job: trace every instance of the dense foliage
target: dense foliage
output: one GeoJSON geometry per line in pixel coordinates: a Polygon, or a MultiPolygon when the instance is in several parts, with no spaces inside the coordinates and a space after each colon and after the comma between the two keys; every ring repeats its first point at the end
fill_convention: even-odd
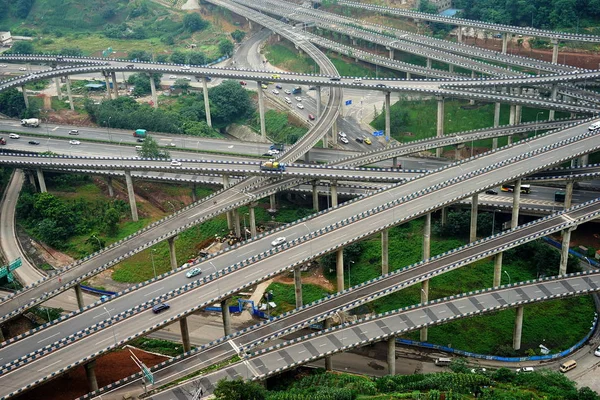
{"type": "MultiPolygon", "coordinates": [[[[265,112],[265,128],[268,136],[272,141],[277,143],[294,144],[309,130],[293,121],[292,117],[287,113],[274,110],[269,110],[265,112]]],[[[260,130],[259,114],[255,114],[250,122],[251,126],[258,131],[260,130]]]]}
{"type": "Polygon", "coordinates": [[[16,88],[12,88],[2,92],[0,92],[0,110],[2,110],[2,113],[10,117],[23,117],[23,114],[26,109],[24,99],[22,93],[17,90],[16,88]]]}

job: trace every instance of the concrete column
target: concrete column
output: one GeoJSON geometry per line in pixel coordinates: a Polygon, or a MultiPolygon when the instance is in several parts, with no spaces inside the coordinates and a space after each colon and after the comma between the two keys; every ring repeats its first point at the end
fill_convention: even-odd
{"type": "Polygon", "coordinates": [[[454,72],[454,66],[453,64],[449,64],[449,72],[452,73],[454,72]]]}
{"type": "Polygon", "coordinates": [[[170,259],[171,269],[174,270],[178,268],[178,265],[176,255],[176,250],[174,242],[175,238],[176,240],[176,235],[172,237],[168,238],[167,242],[168,240],[170,259]]]}
{"type": "Polygon", "coordinates": [[[134,221],[138,221],[138,215],[135,196],[132,178],[131,177],[131,173],[129,170],[125,170],[126,186],[127,186],[128,196],[130,206],[132,215],[132,220],[134,221]]]}
{"type": "Polygon", "coordinates": [[[472,242],[476,241],[477,237],[477,228],[478,206],[478,194],[474,194],[472,197],[471,211],[470,230],[470,237],[469,241],[472,242]]]}
{"type": "Polygon", "coordinates": [[[256,226],[255,213],[255,205],[250,205],[249,209],[249,213],[251,237],[255,237],[257,234],[256,226]]]}
{"type": "Polygon", "coordinates": [[[155,109],[159,107],[158,106],[157,94],[154,79],[153,80],[152,74],[148,74],[150,83],[152,100],[153,102],[153,106],[155,109]]]}
{"type": "Polygon", "coordinates": [[[398,159],[397,157],[393,157],[392,160],[392,164],[393,168],[398,168],[398,159]]]}
{"type": "Polygon", "coordinates": [[[203,93],[204,102],[205,106],[205,112],[207,125],[212,128],[211,114],[210,109],[209,98],[207,82],[205,77],[202,77],[203,93]]]}
{"type": "MultiPolygon", "coordinates": [[[[500,101],[495,103],[494,114],[494,127],[498,127],[500,124],[500,113],[501,105],[500,101]]],[[[498,147],[498,138],[493,138],[493,149],[497,149],[498,147]]]]}
{"type": "Polygon", "coordinates": [[[520,179],[516,181],[515,180],[515,184],[513,196],[513,203],[511,223],[511,229],[516,227],[518,225],[519,209],[520,205],[521,183],[521,179],[520,179]]]}
{"type": "Polygon", "coordinates": [[[239,238],[243,236],[242,235],[241,229],[240,218],[239,210],[237,209],[233,211],[234,226],[236,238],[237,237],[239,238]]]}
{"type": "MultiPolygon", "coordinates": [[[[520,124],[522,119],[522,105],[516,105],[515,114],[515,124],[520,124]]],[[[522,89],[523,88],[519,87],[517,89],[517,95],[521,96],[522,94],[522,89]]]]}
{"type": "MultiPolygon", "coordinates": [[[[428,301],[429,287],[429,279],[424,281],[421,284],[421,303],[425,303],[428,301]]],[[[423,327],[420,331],[420,341],[425,343],[428,339],[428,329],[427,327],[423,327]]]]}
{"type": "Polygon", "coordinates": [[[231,319],[230,314],[229,307],[227,303],[227,299],[221,301],[222,319],[223,319],[224,331],[225,336],[229,336],[231,333],[231,319]]]}
{"type": "Polygon", "coordinates": [[[565,198],[564,205],[564,209],[570,208],[572,203],[573,189],[574,185],[574,181],[572,180],[568,180],[566,184],[565,198]]]}
{"type": "Polygon", "coordinates": [[[552,39],[551,42],[553,46],[552,60],[552,64],[557,64],[558,62],[558,40],[556,39],[552,39]]]}
{"type": "MultiPolygon", "coordinates": [[[[553,84],[552,87],[551,94],[551,98],[554,102],[557,98],[557,95],[558,89],[556,84],[553,84]]],[[[549,121],[554,121],[555,117],[555,109],[554,111],[553,109],[549,111],[549,121]]]]}
{"type": "Polygon", "coordinates": [[[59,77],[56,77],[54,78],[57,91],[57,95],[59,100],[63,100],[63,97],[61,88],[60,79],[59,77]]]}
{"type": "Polygon", "coordinates": [[[71,90],[70,78],[68,75],[66,78],[66,83],[68,99],[69,99],[70,108],[73,112],[74,109],[74,105],[71,90]]]}
{"type": "Polygon", "coordinates": [[[40,190],[40,192],[45,193],[47,192],[47,188],[46,186],[44,177],[43,172],[41,168],[36,168],[37,177],[39,182],[40,190]]]}
{"type": "Polygon", "coordinates": [[[94,392],[94,391],[98,390],[98,385],[95,373],[95,368],[96,362],[97,361],[93,360],[84,365],[88,384],[88,388],[90,392],[94,392]]]}
{"type": "Polygon", "coordinates": [[[74,286],[74,288],[78,306],[81,311],[85,306],[84,300],[83,297],[83,293],[80,285],[78,284],[74,286]]]}
{"type": "Polygon", "coordinates": [[[258,99],[259,111],[259,115],[261,130],[261,137],[266,138],[265,118],[264,101],[264,94],[262,88],[261,89],[262,82],[258,81],[257,80],[258,99]]]}
{"type": "Polygon", "coordinates": [[[270,210],[276,210],[277,208],[276,199],[275,194],[271,194],[273,195],[270,195],[270,210]]]}
{"type": "Polygon", "coordinates": [[[391,118],[390,105],[391,92],[385,92],[385,134],[386,140],[389,144],[389,142],[391,134],[391,121],[390,123],[391,118]]]}
{"type": "Polygon", "coordinates": [[[389,240],[388,229],[384,229],[381,233],[381,243],[382,265],[382,275],[388,274],[389,270],[389,240]]]}
{"type": "Polygon", "coordinates": [[[187,319],[186,317],[179,319],[182,342],[184,353],[191,351],[191,346],[189,332],[188,328],[187,319]]]}
{"type": "Polygon", "coordinates": [[[25,86],[21,86],[21,89],[23,94],[24,100],[27,109],[28,107],[29,109],[29,103],[25,86]]]}
{"type": "MultiPolygon", "coordinates": [[[[471,79],[475,79],[476,78],[476,74],[474,70],[472,70],[471,73],[471,79]]],[[[476,104],[474,99],[470,99],[472,100],[469,100],[469,104],[472,105],[476,104]]]]}
{"type": "MultiPolygon", "coordinates": [[[[444,98],[440,96],[437,96],[437,135],[435,135],[439,138],[444,136],[444,98]]],[[[440,157],[442,153],[443,148],[436,148],[436,157],[440,157]]]]}
{"type": "MultiPolygon", "coordinates": [[[[326,356],[325,359],[325,367],[326,371],[332,371],[332,357],[330,356],[326,356]]],[[[331,318],[330,320],[329,318],[325,320],[323,324],[324,329],[327,329],[331,327],[331,318]]]]}
{"type": "Polygon", "coordinates": [[[335,207],[338,206],[338,198],[337,187],[337,183],[336,181],[332,181],[330,186],[331,194],[331,207],[335,207]]]}
{"type": "Polygon", "coordinates": [[[116,72],[111,72],[111,76],[113,85],[113,92],[116,100],[118,97],[118,88],[116,76],[116,72]]]}
{"type": "Polygon", "coordinates": [[[502,252],[498,253],[494,256],[494,268],[493,283],[493,287],[497,287],[501,285],[501,281],[502,263],[503,253],[502,252]]]}
{"type": "Polygon", "coordinates": [[[392,375],[391,376],[395,375],[395,347],[396,349],[395,340],[395,336],[393,336],[387,339],[388,349],[387,355],[388,371],[388,375],[392,375]]]}
{"type": "Polygon", "coordinates": [[[192,189],[192,194],[191,192],[192,198],[192,200],[194,203],[197,202],[196,188],[196,184],[194,182],[192,189]]]}
{"type": "Polygon", "coordinates": [[[423,243],[423,260],[427,260],[430,256],[431,231],[431,213],[429,213],[425,215],[425,220],[423,238],[424,238],[423,243]]]}
{"type": "Polygon", "coordinates": [[[406,79],[409,80],[413,78],[411,78],[411,74],[410,72],[406,72],[406,79]]]}
{"type": "Polygon", "coordinates": [[[567,272],[567,264],[569,252],[569,247],[571,232],[576,229],[574,228],[563,229],[562,234],[561,259],[560,258],[559,275],[565,275],[567,272]]]}
{"type": "Polygon", "coordinates": [[[462,28],[463,27],[459,26],[456,28],[458,29],[457,34],[457,39],[458,43],[462,43],[463,41],[463,37],[462,28]]]}
{"type": "Polygon", "coordinates": [[[108,73],[104,75],[105,80],[106,90],[107,97],[109,100],[112,99],[110,85],[108,73]]]}
{"type": "Polygon", "coordinates": [[[337,144],[338,140],[338,128],[337,119],[335,119],[333,123],[331,131],[332,131],[332,142],[334,145],[337,144]]]}
{"type": "Polygon", "coordinates": [[[510,105],[510,109],[509,124],[511,125],[515,125],[516,107],[516,105],[512,104],[510,105]]]}
{"type": "MultiPolygon", "coordinates": [[[[322,144],[323,148],[328,148],[329,146],[329,135],[327,132],[322,138],[322,144]]],[[[334,136],[333,132],[333,128],[332,131],[332,136],[334,136]]]]}
{"type": "Polygon", "coordinates": [[[431,69],[432,67],[432,60],[429,58],[427,58],[426,61],[426,68],[431,69]]]}
{"type": "Polygon", "coordinates": [[[30,185],[35,189],[33,190],[37,191],[37,186],[35,178],[33,172],[30,170],[26,170],[26,174],[28,178],[30,185]]]}
{"type": "Polygon", "coordinates": [[[502,33],[502,54],[506,54],[507,53],[508,41],[508,34],[506,33],[502,33]]]}
{"type": "Polygon", "coordinates": [[[295,298],[296,308],[299,308],[303,306],[302,291],[302,285],[301,276],[300,265],[296,265],[293,270],[294,276],[295,294],[295,298]]]}
{"type": "Polygon", "coordinates": [[[229,177],[228,175],[224,175],[222,176],[223,186],[224,188],[228,188],[230,186],[230,182],[229,177]]]}
{"type": "Polygon", "coordinates": [[[321,86],[317,86],[316,89],[316,99],[317,107],[316,116],[317,120],[321,117],[322,111],[322,107],[321,90],[321,86]]]}
{"type": "Polygon", "coordinates": [[[513,334],[513,350],[519,350],[521,347],[522,326],[523,322],[523,313],[524,309],[523,306],[518,306],[516,310],[515,322],[513,334]]]}
{"type": "Polygon", "coordinates": [[[5,340],[5,338],[1,328],[0,329],[0,343],[4,342],[5,340]]]}
{"type": "Polygon", "coordinates": [[[394,49],[392,48],[390,48],[389,51],[389,58],[393,60],[395,59],[394,53],[394,49]]]}
{"type": "Polygon", "coordinates": [[[315,180],[316,181],[312,181],[312,195],[313,205],[313,209],[318,212],[319,210],[319,199],[318,194],[317,181],[315,180]]]}
{"type": "Polygon", "coordinates": [[[112,182],[112,178],[111,176],[107,176],[106,178],[107,182],[107,186],[109,195],[109,197],[114,197],[114,188],[112,182]]]}
{"type": "Polygon", "coordinates": [[[444,226],[447,224],[447,219],[448,211],[447,207],[443,207],[441,210],[441,225],[444,226]]]}
{"type": "Polygon", "coordinates": [[[336,255],[336,268],[337,288],[338,292],[340,292],[344,290],[344,268],[343,263],[344,259],[343,254],[343,248],[341,248],[337,250],[336,255]]]}
{"type": "Polygon", "coordinates": [[[587,154],[582,156],[581,155],[579,165],[588,165],[589,163],[589,154],[587,154]]]}

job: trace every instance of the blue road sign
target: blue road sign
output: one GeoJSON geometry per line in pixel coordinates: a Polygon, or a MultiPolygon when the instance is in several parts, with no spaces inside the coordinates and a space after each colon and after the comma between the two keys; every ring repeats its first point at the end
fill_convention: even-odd
{"type": "Polygon", "coordinates": [[[346,100],[345,103],[346,107],[347,106],[352,104],[352,100],[346,100]]]}
{"type": "Polygon", "coordinates": [[[380,131],[375,131],[373,132],[373,136],[382,136],[384,135],[384,131],[382,130],[378,130],[380,131]]]}

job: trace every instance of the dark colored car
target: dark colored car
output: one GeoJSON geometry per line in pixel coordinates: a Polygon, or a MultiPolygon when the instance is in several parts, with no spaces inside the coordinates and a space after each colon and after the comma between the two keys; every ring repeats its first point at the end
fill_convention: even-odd
{"type": "Polygon", "coordinates": [[[362,137],[356,137],[355,140],[359,143],[363,143],[364,141],[362,137]]]}
{"type": "Polygon", "coordinates": [[[380,87],[384,88],[387,86],[384,84],[380,84],[382,83],[378,84],[377,83],[376,87],[380,87]]]}
{"type": "Polygon", "coordinates": [[[317,89],[316,86],[310,86],[308,90],[316,90],[317,89]]]}
{"type": "Polygon", "coordinates": [[[154,306],[153,305],[152,311],[156,314],[157,314],[161,312],[170,308],[170,305],[166,303],[161,303],[154,306]]]}
{"type": "Polygon", "coordinates": [[[485,194],[493,195],[497,195],[498,193],[497,191],[492,189],[489,189],[485,191],[485,194]]]}
{"type": "Polygon", "coordinates": [[[247,85],[247,82],[242,80],[243,81],[238,82],[241,83],[239,84],[243,86],[247,85]]]}
{"type": "Polygon", "coordinates": [[[143,138],[139,138],[138,137],[137,142],[142,143],[146,140],[143,138]]]}
{"type": "Polygon", "coordinates": [[[276,84],[276,88],[278,89],[282,89],[282,85],[280,84],[276,84]]]}
{"type": "Polygon", "coordinates": [[[32,145],[39,145],[40,143],[39,141],[35,140],[30,140],[28,143],[32,145]]]}
{"type": "Polygon", "coordinates": [[[339,77],[332,77],[331,76],[330,81],[339,81],[342,79],[339,77]]]}
{"type": "Polygon", "coordinates": [[[125,66],[127,67],[125,68],[134,68],[134,64],[129,64],[125,66]]]}

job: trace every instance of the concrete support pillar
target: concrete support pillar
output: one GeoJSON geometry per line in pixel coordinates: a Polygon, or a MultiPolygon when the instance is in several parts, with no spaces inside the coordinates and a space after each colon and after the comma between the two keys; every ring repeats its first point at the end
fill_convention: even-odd
{"type": "Polygon", "coordinates": [[[457,39],[458,43],[462,43],[463,41],[463,35],[462,28],[463,27],[459,26],[457,28],[457,39]]]}
{"type": "MultiPolygon", "coordinates": [[[[207,125],[212,128],[211,114],[210,109],[209,98],[207,82],[205,77],[202,77],[203,93],[204,102],[205,106],[205,112],[207,125]]],[[[260,86],[259,89],[260,91],[260,86]]]]}
{"type": "Polygon", "coordinates": [[[168,238],[168,242],[170,258],[171,269],[174,270],[178,268],[178,265],[176,255],[176,250],[175,246],[174,241],[176,238],[176,236],[175,236],[168,238]]]}
{"type": "Polygon", "coordinates": [[[344,260],[343,253],[343,248],[341,248],[337,250],[336,255],[336,268],[337,288],[338,292],[340,292],[344,290],[344,268],[343,264],[344,260]]]}
{"type": "Polygon", "coordinates": [[[476,241],[477,237],[477,228],[478,206],[478,194],[474,194],[472,197],[471,211],[470,228],[470,237],[469,241],[472,242],[476,241]]]}
{"type": "Polygon", "coordinates": [[[107,185],[109,197],[114,197],[114,188],[112,182],[112,178],[111,176],[107,176],[106,178],[107,182],[107,185]]]}
{"type": "MultiPolygon", "coordinates": [[[[326,356],[325,359],[325,367],[326,371],[332,371],[332,357],[330,356],[326,356]]],[[[325,320],[323,324],[324,329],[327,329],[331,327],[331,318],[330,320],[329,318],[325,320]]]]}
{"type": "Polygon", "coordinates": [[[138,215],[135,196],[132,178],[131,177],[131,173],[129,170],[125,170],[126,186],[127,186],[128,196],[133,221],[138,221],[138,215]]]}
{"type": "Polygon", "coordinates": [[[516,227],[517,225],[518,227],[518,222],[520,202],[521,186],[521,179],[515,181],[515,184],[513,196],[513,203],[511,223],[511,229],[516,227]]]}
{"type": "MultiPolygon", "coordinates": [[[[515,114],[515,124],[520,124],[522,119],[522,105],[516,105],[515,114]]],[[[523,88],[519,87],[517,89],[517,95],[521,96],[522,94],[522,89],[523,88]]]]}
{"type": "Polygon", "coordinates": [[[426,61],[426,68],[431,69],[432,67],[432,60],[429,58],[427,58],[426,61]]]}
{"type": "Polygon", "coordinates": [[[257,234],[256,226],[255,211],[255,205],[254,203],[250,205],[249,210],[249,220],[250,225],[251,237],[255,237],[257,234]]]}
{"type": "Polygon", "coordinates": [[[271,194],[273,195],[270,195],[270,210],[276,211],[277,207],[275,194],[271,194]]]}
{"type": "Polygon", "coordinates": [[[425,220],[423,238],[423,260],[427,260],[430,256],[431,234],[431,225],[432,215],[433,214],[429,213],[425,215],[425,220]]]}
{"type": "Polygon", "coordinates": [[[196,184],[194,182],[192,189],[192,194],[191,192],[192,198],[192,200],[194,203],[197,202],[196,188],[196,184]]]}
{"type": "Polygon", "coordinates": [[[118,97],[118,88],[116,76],[116,72],[111,72],[111,77],[113,85],[113,92],[116,100],[118,97]]]}
{"type": "Polygon", "coordinates": [[[322,107],[321,90],[321,86],[317,86],[316,89],[316,99],[317,107],[316,116],[317,120],[321,117],[322,111],[322,107]]]}
{"type": "Polygon", "coordinates": [[[398,159],[397,157],[393,157],[392,160],[392,167],[394,168],[398,168],[398,159]]]}
{"type": "Polygon", "coordinates": [[[508,41],[508,34],[506,33],[502,33],[502,54],[506,54],[507,53],[508,41]]]}
{"type": "Polygon", "coordinates": [[[179,319],[181,335],[184,353],[191,351],[191,345],[188,326],[186,317],[179,319]]]}
{"type": "Polygon", "coordinates": [[[454,66],[453,64],[449,64],[449,72],[452,73],[454,72],[454,66]]]}
{"type": "MultiPolygon", "coordinates": [[[[437,135],[435,135],[439,138],[444,136],[444,98],[441,96],[437,96],[437,135]]],[[[440,157],[442,153],[443,148],[436,148],[436,157],[440,157]]]]}
{"type": "Polygon", "coordinates": [[[293,271],[294,275],[295,295],[295,300],[296,308],[299,308],[303,306],[302,291],[302,287],[301,274],[300,265],[296,265],[298,266],[295,266],[293,271]]]}
{"type": "Polygon", "coordinates": [[[336,181],[332,181],[330,186],[331,194],[331,207],[335,207],[338,206],[338,200],[337,183],[336,181]]]}
{"type": "MultiPolygon", "coordinates": [[[[552,87],[551,94],[551,98],[554,102],[557,98],[558,89],[556,84],[553,84],[552,87]]],[[[549,121],[554,121],[555,117],[555,109],[554,111],[553,109],[549,111],[549,121]]]]}
{"type": "Polygon", "coordinates": [[[222,319],[223,319],[224,333],[225,336],[229,336],[231,333],[231,318],[228,304],[227,303],[227,299],[221,301],[222,319]]]}
{"type": "MultiPolygon", "coordinates": [[[[227,211],[226,214],[227,222],[228,226],[228,230],[232,231],[233,227],[233,216],[231,211],[227,211]]],[[[227,189],[230,185],[229,175],[223,175],[222,178],[223,182],[223,187],[227,189]]]]}
{"type": "Polygon", "coordinates": [[[316,181],[312,181],[312,195],[313,209],[318,212],[319,210],[319,201],[318,192],[317,181],[315,180],[316,181]]]}
{"type": "Polygon", "coordinates": [[[552,64],[557,64],[558,62],[558,40],[556,39],[552,39],[551,42],[553,46],[552,60],[552,64]]]}
{"type": "Polygon", "coordinates": [[[503,255],[502,251],[494,256],[494,266],[493,283],[493,287],[497,287],[501,285],[502,262],[503,255]]]}
{"type": "Polygon", "coordinates": [[[394,49],[392,48],[390,48],[389,51],[389,58],[393,60],[395,59],[394,53],[394,49]]]}
{"type": "MultiPolygon", "coordinates": [[[[421,303],[425,303],[428,301],[429,287],[429,278],[421,283],[421,303]]],[[[420,341],[425,343],[428,339],[428,329],[427,327],[423,327],[420,331],[420,341]]]]}
{"type": "Polygon", "coordinates": [[[523,313],[524,309],[523,306],[518,306],[516,310],[515,322],[513,334],[513,350],[520,350],[521,346],[522,329],[523,321],[523,313]]]}
{"type": "Polygon", "coordinates": [[[70,78],[68,75],[66,78],[67,96],[68,94],[68,96],[70,107],[71,110],[74,111],[74,106],[71,89],[70,78]]]}
{"type": "Polygon", "coordinates": [[[44,177],[43,172],[41,168],[36,168],[37,177],[39,182],[40,192],[45,193],[47,192],[47,188],[46,186],[44,177]]]}
{"type": "Polygon", "coordinates": [[[509,124],[511,125],[515,125],[516,107],[516,105],[512,104],[510,105],[510,109],[509,124]]]}
{"type": "MultiPolygon", "coordinates": [[[[323,148],[328,148],[329,146],[329,135],[327,132],[322,138],[322,144],[323,148]]],[[[332,130],[332,137],[334,136],[333,129],[332,130]]]]}
{"type": "MultiPolygon", "coordinates": [[[[471,79],[475,79],[476,78],[476,74],[474,70],[472,71],[471,72],[471,79]]],[[[476,100],[473,99],[469,100],[469,102],[470,105],[474,105],[476,100]]]]}
{"type": "Polygon", "coordinates": [[[412,79],[411,74],[410,72],[406,72],[406,79],[408,80],[412,79]]]}
{"type": "Polygon", "coordinates": [[[391,132],[391,119],[390,104],[391,92],[385,92],[385,134],[386,140],[389,144],[391,132]]]}
{"type": "Polygon", "coordinates": [[[33,172],[29,170],[26,171],[26,172],[30,185],[33,186],[34,190],[37,191],[37,186],[35,178],[33,172]]]}
{"type": "Polygon", "coordinates": [[[387,355],[388,371],[388,375],[392,375],[391,376],[395,375],[395,347],[396,349],[395,340],[395,336],[394,336],[387,338],[388,350],[387,355]]]}
{"type": "Polygon", "coordinates": [[[81,311],[85,306],[84,300],[83,297],[83,293],[80,285],[78,284],[74,286],[74,288],[78,306],[81,311]]]}
{"type": "Polygon", "coordinates": [[[571,207],[572,201],[573,192],[574,182],[573,180],[568,180],[566,183],[565,198],[564,205],[564,209],[567,209],[571,207]]]}
{"type": "Polygon", "coordinates": [[[54,79],[56,87],[58,99],[61,100],[63,100],[63,97],[61,88],[60,79],[59,77],[55,77],[54,79]]]}
{"type": "Polygon", "coordinates": [[[5,338],[1,328],[0,329],[0,343],[4,342],[5,340],[5,338]]]}
{"type": "Polygon", "coordinates": [[[337,119],[335,119],[333,123],[331,131],[332,131],[332,144],[334,144],[334,145],[338,143],[338,128],[337,119]]]}
{"type": "Polygon", "coordinates": [[[588,165],[589,163],[589,154],[587,154],[582,156],[581,155],[579,165],[588,165]]]}
{"type": "Polygon", "coordinates": [[[441,225],[444,226],[447,224],[447,219],[448,211],[447,207],[443,207],[441,210],[441,225]]]}
{"type": "Polygon", "coordinates": [[[382,275],[388,274],[389,270],[389,237],[388,233],[389,233],[388,229],[384,229],[381,233],[381,243],[382,265],[382,275]]]}
{"type": "Polygon", "coordinates": [[[240,221],[240,217],[239,210],[237,209],[232,212],[233,213],[234,227],[235,232],[235,236],[239,238],[242,237],[241,226],[240,221]]]}
{"type": "Polygon", "coordinates": [[[230,182],[229,177],[228,175],[224,175],[222,176],[223,186],[224,188],[228,188],[230,186],[230,182]]]}
{"type": "Polygon", "coordinates": [[[158,108],[158,104],[157,95],[155,84],[152,74],[148,74],[150,83],[151,93],[152,100],[153,104],[154,109],[158,108]]]}
{"type": "Polygon", "coordinates": [[[88,384],[88,388],[90,392],[94,392],[94,391],[98,390],[98,385],[96,377],[95,370],[96,361],[94,360],[93,360],[83,365],[85,369],[88,384]]]}
{"type": "Polygon", "coordinates": [[[264,101],[264,95],[262,87],[261,89],[262,82],[258,81],[257,80],[258,99],[259,111],[259,115],[261,130],[261,134],[262,138],[266,138],[265,118],[264,101]]]}
{"type": "Polygon", "coordinates": [[[21,89],[23,94],[24,100],[27,109],[28,107],[29,109],[29,103],[25,86],[21,86],[21,89]]]}
{"type": "Polygon", "coordinates": [[[109,100],[112,99],[110,85],[108,73],[104,75],[105,80],[106,90],[107,97],[109,100]]]}
{"type": "Polygon", "coordinates": [[[560,262],[559,271],[558,275],[565,275],[567,272],[567,264],[569,253],[569,245],[570,241],[571,233],[576,228],[570,228],[562,230],[562,236],[561,257],[560,262]]]}
{"type": "MultiPolygon", "coordinates": [[[[501,105],[500,101],[495,103],[494,114],[494,127],[498,127],[500,123],[500,113],[501,105]]],[[[498,147],[498,138],[493,138],[493,149],[497,149],[498,147]]]]}

